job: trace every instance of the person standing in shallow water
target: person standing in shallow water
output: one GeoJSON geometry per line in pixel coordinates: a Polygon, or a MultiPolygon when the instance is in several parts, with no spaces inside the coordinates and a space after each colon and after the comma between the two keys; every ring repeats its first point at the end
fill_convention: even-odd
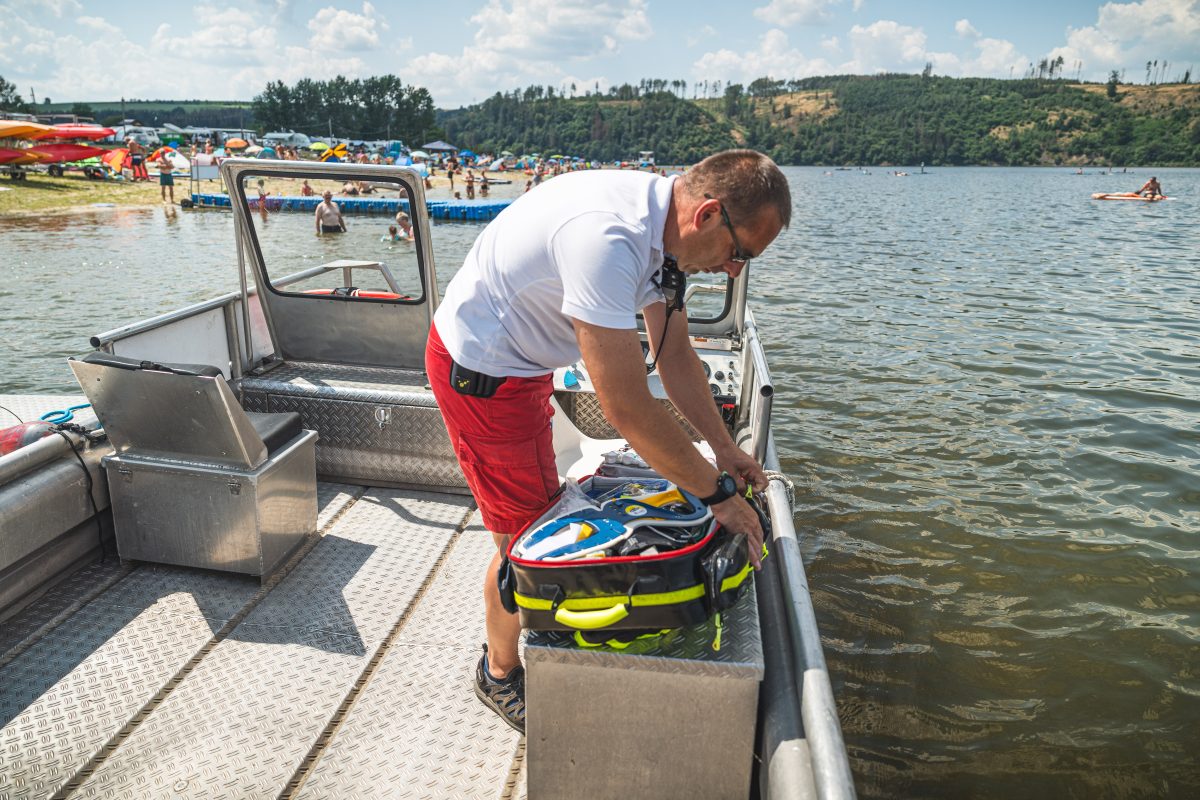
{"type": "Polygon", "coordinates": [[[322,202],[317,205],[315,212],[315,222],[317,235],[328,233],[343,233],[347,230],[339,205],[332,200],[332,191],[326,190],[323,194],[322,202]]]}
{"type": "Polygon", "coordinates": [[[769,157],[747,149],[711,155],[682,176],[668,178],[644,172],[586,171],[568,173],[517,199],[479,235],[435,314],[426,349],[426,370],[453,448],[496,547],[484,580],[486,643],[476,669],[474,689],[481,701],[517,730],[525,730],[524,672],[518,656],[519,618],[503,609],[496,583],[502,554],[514,536],[540,514],[559,487],[550,422],[553,369],[584,360],[605,416],[656,472],[709,503],[722,526],[746,535],[750,561],[759,566],[763,534],[756,512],[728,484],[766,489],[767,479],[760,465],[733,442],[713,402],[704,370],[688,338],[685,308],[668,315],[662,283],[668,271],[720,273],[736,278],[750,259],[760,254],[791,221],[791,197],[786,179],[769,157]],[[719,467],[715,470],[698,452],[668,411],[651,395],[638,330],[637,314],[642,313],[663,384],[674,406],[713,448],[719,467]]]}

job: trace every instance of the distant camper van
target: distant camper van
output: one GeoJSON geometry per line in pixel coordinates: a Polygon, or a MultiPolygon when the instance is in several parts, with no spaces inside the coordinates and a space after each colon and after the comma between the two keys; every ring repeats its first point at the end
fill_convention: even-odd
{"type": "Polygon", "coordinates": [[[158,148],[162,143],[155,128],[140,126],[117,126],[113,139],[119,143],[124,141],[126,137],[130,137],[143,146],[150,148],[158,148]]]}
{"type": "Polygon", "coordinates": [[[276,132],[268,133],[263,139],[263,145],[269,147],[285,146],[290,147],[305,147],[313,142],[307,135],[290,131],[285,132],[276,132]]]}

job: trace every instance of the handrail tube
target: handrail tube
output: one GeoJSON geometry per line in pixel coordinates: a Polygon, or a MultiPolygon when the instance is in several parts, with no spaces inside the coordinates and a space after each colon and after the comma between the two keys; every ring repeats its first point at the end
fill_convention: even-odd
{"type": "MultiPolygon", "coordinates": [[[[60,435],[50,435],[5,455],[0,458],[0,486],[55,460],[65,455],[72,449],[60,435]]],[[[66,432],[66,436],[77,446],[82,437],[74,433],[66,432]]]]}
{"type": "MultiPolygon", "coordinates": [[[[817,626],[798,541],[795,532],[785,487],[781,481],[771,480],[767,492],[773,535],[772,558],[778,559],[784,603],[795,663],[802,674],[801,697],[801,714],[812,757],[814,777],[818,796],[821,800],[853,800],[856,794],[817,626]]],[[[767,468],[779,468],[773,438],[768,445],[767,468]]]]}
{"type": "Polygon", "coordinates": [[[754,579],[763,633],[762,640],[765,671],[760,690],[760,763],[758,779],[759,796],[768,800],[814,800],[817,796],[813,773],[812,754],[803,729],[799,693],[801,682],[796,676],[796,668],[792,656],[792,642],[782,594],[779,562],[773,558],[767,558],[754,579]],[[766,626],[768,621],[775,623],[769,631],[766,626]]]}
{"type": "Polygon", "coordinates": [[[213,299],[191,305],[134,323],[110,330],[91,337],[89,341],[93,348],[101,348],[125,338],[152,330],[183,319],[218,308],[240,298],[240,293],[232,292],[213,299]]]}
{"type": "Polygon", "coordinates": [[[747,321],[743,337],[743,346],[752,369],[743,376],[742,388],[739,404],[745,411],[747,421],[751,427],[752,454],[761,464],[766,458],[773,404],[773,386],[757,329],[752,321],[747,321]]]}
{"type": "MultiPolygon", "coordinates": [[[[212,299],[200,302],[92,336],[89,341],[92,347],[100,348],[131,336],[147,332],[222,306],[241,299],[241,291],[224,294],[212,299]]],[[[285,277],[274,282],[276,286],[285,286],[342,267],[316,266],[285,277]]],[[[247,296],[257,295],[257,287],[252,286],[247,289],[247,296]]]]}
{"type": "Polygon", "coordinates": [[[253,341],[251,327],[249,307],[249,293],[244,254],[243,243],[240,236],[235,235],[238,265],[240,299],[242,307],[242,319],[245,350],[244,355],[239,346],[235,360],[239,366],[237,372],[239,378],[243,371],[251,368],[253,359],[253,341]]]}

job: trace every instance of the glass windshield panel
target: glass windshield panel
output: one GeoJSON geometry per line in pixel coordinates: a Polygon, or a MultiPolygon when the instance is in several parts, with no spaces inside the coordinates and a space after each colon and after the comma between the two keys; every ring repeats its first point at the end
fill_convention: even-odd
{"type": "Polygon", "coordinates": [[[686,291],[686,306],[689,322],[713,322],[723,317],[726,313],[732,287],[732,280],[724,273],[699,273],[688,276],[686,291]]]}
{"type": "Polygon", "coordinates": [[[246,174],[237,192],[250,209],[253,232],[262,254],[265,269],[274,291],[296,295],[328,296],[373,302],[421,302],[424,298],[423,275],[417,243],[418,232],[408,201],[408,186],[393,177],[386,180],[365,173],[345,179],[287,177],[246,174]]]}

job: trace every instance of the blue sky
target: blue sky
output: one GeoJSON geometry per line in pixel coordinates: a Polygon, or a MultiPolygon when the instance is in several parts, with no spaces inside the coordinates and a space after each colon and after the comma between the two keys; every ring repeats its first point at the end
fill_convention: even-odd
{"type": "Polygon", "coordinates": [[[352,0],[206,0],[168,5],[120,0],[0,0],[0,74],[23,92],[59,102],[120,99],[250,99],[270,81],[393,73],[430,91],[438,107],[449,108],[536,83],[583,91],[651,78],[688,81],[688,97],[696,84],[746,82],[765,75],[779,79],[836,73],[919,72],[928,61],[937,75],[1008,77],[1021,75],[1032,61],[1063,55],[1066,75],[1104,81],[1111,69],[1125,70],[1126,81],[1144,82],[1147,60],[1167,61],[1169,80],[1200,64],[1200,0],[1039,0],[946,3],[929,0],[690,0],[445,0],[425,3],[352,0]]]}

